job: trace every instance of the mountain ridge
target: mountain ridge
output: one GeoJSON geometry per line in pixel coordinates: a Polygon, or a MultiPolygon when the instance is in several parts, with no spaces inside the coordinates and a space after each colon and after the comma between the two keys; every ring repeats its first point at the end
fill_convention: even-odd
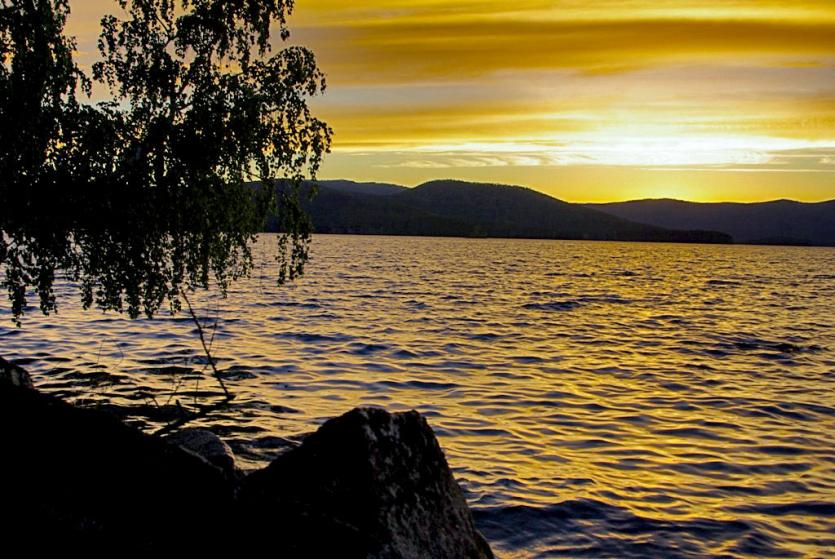
{"type": "Polygon", "coordinates": [[[702,203],[668,199],[646,199],[632,201],[597,204],[586,204],[585,206],[627,219],[662,227],[705,228],[724,232],[731,235],[737,243],[752,244],[775,244],[825,246],[835,246],[835,200],[819,202],[806,202],[784,199],[761,202],[710,202],[702,203]]]}
{"type": "MultiPolygon", "coordinates": [[[[835,246],[835,199],[818,202],[806,202],[784,198],[759,202],[694,202],[672,198],[649,198],[609,203],[577,203],[567,202],[527,187],[492,183],[476,183],[452,179],[427,181],[412,188],[388,183],[366,183],[350,181],[318,181],[320,187],[351,195],[370,195],[363,202],[385,213],[386,209],[380,206],[380,196],[385,196],[401,217],[409,214],[412,224],[393,226],[377,215],[377,232],[392,230],[394,234],[406,234],[421,217],[432,220],[433,225],[418,226],[416,234],[432,234],[432,228],[442,222],[446,225],[444,232],[469,236],[568,238],[649,240],[666,236],[660,232],[636,229],[636,224],[678,232],[667,235],[672,242],[681,242],[682,232],[698,233],[717,232],[730,235],[735,243],[835,246]],[[578,208],[594,210],[630,223],[615,223],[603,218],[612,230],[608,233],[604,232],[600,215],[577,213],[578,208]],[[561,213],[564,219],[570,214],[573,228],[557,227],[556,215],[561,213]],[[547,206],[554,219],[549,219],[537,206],[547,206]],[[539,226],[530,226],[531,215],[539,215],[539,226]],[[493,199],[492,207],[484,207],[485,198],[493,199]]],[[[332,230],[334,224],[319,216],[320,229],[332,230]]],[[[351,228],[363,233],[366,228],[355,222],[351,228]]]]}
{"type": "Polygon", "coordinates": [[[730,205],[751,206],[784,202],[805,205],[825,204],[835,202],[835,199],[829,199],[811,202],[798,200],[787,198],[772,199],[759,201],[734,201],[730,200],[720,201],[706,201],[704,202],[665,197],[657,198],[640,198],[629,200],[606,202],[570,202],[577,204],[589,206],[596,206],[622,204],[645,202],[672,202],[705,206],[714,205],[730,205]]]}
{"type": "Polygon", "coordinates": [[[484,183],[454,179],[433,179],[410,187],[394,183],[371,181],[358,181],[347,179],[322,179],[310,182],[325,186],[351,192],[368,187],[380,186],[400,191],[412,190],[428,184],[442,182],[473,184],[477,185],[483,184],[516,188],[533,191],[569,204],[588,206],[596,206],[620,204],[643,202],[674,202],[701,205],[720,205],[729,204],[747,206],[786,202],[804,205],[809,205],[835,203],[835,198],[816,201],[805,201],[788,198],[783,198],[755,201],[736,201],[732,200],[710,201],[698,201],[667,197],[651,197],[605,202],[570,202],[545,193],[528,186],[505,183],[484,183]]]}
{"type": "MultiPolygon", "coordinates": [[[[733,240],[728,236],[714,231],[674,230],[634,222],[599,211],[563,201],[525,187],[446,180],[426,182],[414,188],[401,188],[383,183],[357,183],[350,181],[320,181],[316,183],[317,195],[312,199],[307,195],[314,189],[314,183],[305,183],[302,188],[302,205],[311,217],[317,233],[516,238],[634,241],[728,243],[733,240]]],[[[267,230],[276,229],[273,222],[267,230]]]]}

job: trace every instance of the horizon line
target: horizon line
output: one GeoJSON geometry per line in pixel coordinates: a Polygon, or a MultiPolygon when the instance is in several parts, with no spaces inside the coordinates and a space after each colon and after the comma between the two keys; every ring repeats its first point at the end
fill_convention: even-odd
{"type": "Polygon", "coordinates": [[[503,186],[522,188],[531,190],[552,198],[568,203],[586,205],[596,205],[652,201],[670,201],[697,204],[763,204],[779,202],[786,202],[802,204],[820,204],[835,202],[835,197],[816,200],[803,200],[785,197],[756,200],[694,200],[664,196],[658,197],[651,197],[631,198],[603,201],[590,201],[572,200],[555,196],[536,187],[522,184],[512,184],[508,183],[475,181],[452,178],[439,178],[427,180],[411,185],[375,180],[362,180],[343,178],[324,178],[318,177],[314,182],[344,181],[359,184],[372,184],[387,185],[407,189],[413,189],[434,182],[457,182],[469,184],[503,186]]]}

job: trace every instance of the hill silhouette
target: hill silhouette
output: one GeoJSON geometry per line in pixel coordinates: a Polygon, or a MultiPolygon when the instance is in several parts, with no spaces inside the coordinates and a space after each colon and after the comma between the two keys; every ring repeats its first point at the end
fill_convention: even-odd
{"type": "Polygon", "coordinates": [[[406,188],[380,183],[355,183],[351,181],[319,181],[317,196],[311,201],[304,195],[304,207],[311,215],[317,233],[524,238],[596,240],[730,243],[731,236],[711,231],[681,231],[638,223],[579,205],[565,202],[524,187],[444,180],[429,182],[414,188],[406,188]]]}
{"type": "Polygon", "coordinates": [[[385,196],[400,193],[409,189],[403,186],[388,183],[370,182],[357,182],[349,180],[321,180],[316,182],[320,187],[324,187],[342,192],[357,194],[368,194],[385,196]]]}
{"type": "Polygon", "coordinates": [[[397,195],[395,199],[404,201],[414,207],[446,217],[472,223],[484,235],[492,237],[522,237],[568,239],[709,242],[730,241],[721,235],[704,231],[674,231],[658,227],[651,227],[563,201],[525,187],[445,180],[429,182],[397,195]]]}
{"type": "Polygon", "coordinates": [[[667,199],[649,199],[633,201],[603,204],[590,204],[585,207],[606,212],[625,219],[661,227],[670,227],[717,230],[729,234],[739,243],[835,246],[835,200],[817,203],[804,203],[788,200],[780,200],[758,203],[698,203],[667,199]]]}

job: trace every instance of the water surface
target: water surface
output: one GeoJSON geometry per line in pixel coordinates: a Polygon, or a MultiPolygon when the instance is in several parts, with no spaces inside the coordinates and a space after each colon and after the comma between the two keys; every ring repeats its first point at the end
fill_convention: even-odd
{"type": "MultiPolygon", "coordinates": [[[[502,558],[560,557],[835,557],[835,249],[503,240],[322,236],[316,238],[306,277],[288,288],[273,287],[268,256],[251,279],[236,285],[226,300],[205,297],[197,306],[214,338],[213,350],[237,398],[233,408],[208,422],[238,451],[243,467],[255,467],[270,459],[294,437],[357,405],[378,405],[393,410],[416,408],[428,417],[476,513],[477,522],[502,558]]],[[[23,330],[12,327],[6,314],[0,317],[1,351],[35,371],[38,386],[92,405],[129,406],[152,417],[135,420],[148,429],[169,421],[176,402],[187,407],[218,395],[190,319],[183,316],[133,321],[111,314],[80,311],[69,285],[60,288],[64,303],[57,317],[28,316],[23,330]]],[[[273,240],[266,235],[260,242],[266,255],[273,240]]]]}

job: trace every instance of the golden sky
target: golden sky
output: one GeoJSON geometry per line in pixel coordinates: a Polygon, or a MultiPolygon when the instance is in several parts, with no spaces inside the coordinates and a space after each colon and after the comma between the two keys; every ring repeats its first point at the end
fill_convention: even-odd
{"type": "MultiPolygon", "coordinates": [[[[649,197],[671,197],[702,201],[788,198],[811,201],[835,198],[835,0],[681,0],[503,0],[297,0],[290,41],[312,47],[328,77],[329,91],[312,105],[336,129],[334,152],[327,158],[320,177],[383,181],[411,185],[439,177],[526,185],[569,201],[605,201],[649,197]]],[[[79,38],[80,59],[86,64],[94,58],[98,18],[107,11],[119,12],[113,0],[70,0],[73,11],[69,30],[79,38]]]]}

